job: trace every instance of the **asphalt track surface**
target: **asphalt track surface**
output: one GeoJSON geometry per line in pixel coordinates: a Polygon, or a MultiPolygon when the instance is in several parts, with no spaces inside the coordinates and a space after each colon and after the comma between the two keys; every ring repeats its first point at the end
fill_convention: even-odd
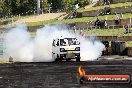
{"type": "Polygon", "coordinates": [[[90,61],[88,62],[68,62],[50,63],[20,63],[4,64],[0,64],[0,88],[132,88],[132,85],[128,83],[129,84],[90,84],[86,83],[82,85],[78,83],[77,78],[78,68],[81,64],[84,69],[85,69],[87,74],[130,74],[128,75],[132,76],[132,61],[90,61]]]}

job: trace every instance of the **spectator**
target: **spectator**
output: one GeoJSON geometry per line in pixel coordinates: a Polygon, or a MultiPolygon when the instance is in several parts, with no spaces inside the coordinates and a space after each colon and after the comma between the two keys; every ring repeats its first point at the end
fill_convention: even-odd
{"type": "Polygon", "coordinates": [[[116,14],[114,18],[115,24],[118,25],[119,25],[119,16],[116,14]]]}
{"type": "Polygon", "coordinates": [[[104,21],[100,21],[100,27],[103,28],[105,27],[105,19],[104,21]]]}
{"type": "Polygon", "coordinates": [[[124,32],[125,34],[129,33],[128,26],[129,25],[124,25],[124,32]]]}
{"type": "Polygon", "coordinates": [[[94,26],[100,26],[100,22],[101,23],[99,19],[97,17],[97,21],[96,19],[94,26]]]}
{"type": "Polygon", "coordinates": [[[77,29],[76,31],[76,26],[74,26],[74,33],[76,33],[77,29]]]}
{"type": "Polygon", "coordinates": [[[123,18],[122,12],[119,17],[119,20],[120,24],[123,18]]]}
{"type": "Polygon", "coordinates": [[[107,28],[108,24],[107,25],[106,19],[104,24],[105,28],[107,28]]]}
{"type": "Polygon", "coordinates": [[[13,62],[13,59],[10,55],[9,60],[9,62],[13,62]]]}
{"type": "Polygon", "coordinates": [[[80,35],[83,36],[84,36],[83,30],[80,30],[80,35]]]}

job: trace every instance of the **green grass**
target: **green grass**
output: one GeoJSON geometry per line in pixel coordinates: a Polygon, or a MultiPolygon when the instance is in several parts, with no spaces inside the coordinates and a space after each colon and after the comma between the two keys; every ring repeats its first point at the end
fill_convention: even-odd
{"type": "MultiPolygon", "coordinates": [[[[128,2],[124,3],[112,4],[111,3],[110,8],[122,7],[125,6],[131,6],[132,4],[132,2],[128,2]]],[[[81,8],[77,11],[79,12],[82,12],[87,11],[96,10],[103,9],[105,7],[103,6],[95,6],[97,7],[92,7],[87,9],[81,8]]],[[[107,8],[109,5],[106,5],[107,8]]]]}
{"type": "Polygon", "coordinates": [[[36,36],[36,32],[30,32],[30,34],[33,38],[34,37],[36,36]]]}
{"type": "MultiPolygon", "coordinates": [[[[98,29],[88,30],[84,30],[85,37],[86,36],[92,36],[90,35],[95,36],[120,36],[118,37],[123,36],[132,36],[132,33],[124,34],[123,31],[124,33],[124,29],[123,28],[119,28],[117,29],[98,29]]],[[[132,41],[126,41],[126,47],[132,47],[132,41]]],[[[131,29],[132,31],[132,28],[130,28],[131,29]]]]}
{"type": "MultiPolygon", "coordinates": [[[[32,26],[42,26],[50,24],[64,24],[62,23],[66,24],[69,23],[82,22],[94,21],[98,18],[97,17],[82,17],[83,18],[79,18],[67,19],[60,20],[54,19],[46,21],[30,22],[26,23],[28,27],[29,25],[29,27],[32,26]]],[[[103,20],[107,18],[107,20],[113,20],[114,19],[114,15],[107,15],[103,16],[100,16],[98,17],[100,20],[103,20]]],[[[124,19],[126,19],[132,17],[132,14],[130,13],[126,13],[128,14],[123,14],[124,19]]],[[[1,29],[7,28],[11,26],[7,25],[1,25],[0,28],[1,29]]]]}
{"type": "Polygon", "coordinates": [[[13,19],[13,21],[24,18],[28,17],[30,16],[13,16],[13,17],[1,18],[0,17],[0,22],[8,21],[12,21],[13,19]]]}
{"type": "MultiPolygon", "coordinates": [[[[84,33],[86,36],[92,35],[99,36],[132,36],[132,33],[124,34],[123,31],[124,33],[124,29],[123,28],[119,28],[117,29],[97,29],[89,30],[85,30],[84,33]]],[[[132,28],[130,28],[131,29],[132,31],[132,28]]]]}
{"type": "MultiPolygon", "coordinates": [[[[65,24],[69,23],[82,22],[95,21],[97,18],[98,17],[83,17],[79,18],[67,19],[60,20],[54,19],[46,21],[32,22],[27,23],[28,26],[38,26],[52,24],[60,24],[65,23],[65,24]]],[[[103,16],[99,16],[98,18],[100,19],[103,20],[107,18],[107,20],[113,20],[114,19],[114,15],[107,15],[103,16]]],[[[126,13],[128,14],[123,14],[124,19],[130,18],[132,15],[131,13],[126,13]]]]}
{"type": "MultiPolygon", "coordinates": [[[[0,60],[0,64],[11,64],[13,63],[8,61],[2,60],[0,60]]],[[[3,58],[2,57],[2,59],[3,59],[3,58]]]]}
{"type": "MultiPolygon", "coordinates": [[[[95,35],[98,36],[113,36],[111,35],[116,36],[132,36],[132,33],[126,34],[123,33],[123,29],[121,28],[119,29],[103,29],[102,31],[102,29],[88,30],[84,31],[85,35],[88,36],[92,35],[95,36],[95,35]]],[[[126,43],[126,47],[132,47],[132,41],[127,41],[126,43]]],[[[30,32],[31,36],[34,37],[35,37],[36,33],[37,32],[30,32]]]]}
{"type": "Polygon", "coordinates": [[[52,24],[58,21],[59,20],[53,19],[45,21],[32,22],[27,22],[27,25],[30,26],[38,26],[45,25],[52,24]]]}
{"type": "MultiPolygon", "coordinates": [[[[132,36],[132,33],[124,34],[123,31],[124,33],[124,29],[122,28],[118,28],[120,29],[99,29],[85,30],[83,31],[86,37],[87,36],[93,35],[98,36],[132,36]]],[[[36,35],[36,32],[30,32],[31,35],[34,36],[36,35]]],[[[131,29],[132,31],[132,28],[130,28],[131,29]]]]}
{"type": "MultiPolygon", "coordinates": [[[[86,17],[82,17],[80,18],[66,19],[61,20],[53,19],[45,21],[32,22],[28,22],[27,25],[27,26],[31,27],[29,26],[42,26],[50,24],[64,24],[62,23],[66,24],[69,23],[82,22],[95,21],[97,18],[97,17],[86,17]]],[[[99,16],[98,19],[99,17],[99,19],[103,20],[107,18],[107,20],[113,20],[115,15],[107,15],[103,16],[99,16]]],[[[130,13],[125,13],[127,14],[123,14],[124,19],[126,19],[132,17],[132,14],[130,13]]],[[[10,25],[0,25],[0,29],[2,29],[10,27],[10,25]]],[[[13,19],[20,19],[17,17],[15,18],[13,19]]],[[[3,21],[4,21],[4,19],[0,19],[3,21]]],[[[25,17],[20,17],[20,18],[24,18],[25,17]]],[[[10,19],[5,19],[7,20],[11,19],[9,18],[10,19]]],[[[28,16],[24,16],[26,17],[28,16]]]]}
{"type": "MultiPolygon", "coordinates": [[[[79,18],[69,19],[63,20],[60,22],[67,23],[80,22],[84,22],[93,21],[97,19],[97,17],[81,17],[83,18],[79,18]]],[[[107,20],[113,20],[115,15],[106,15],[104,16],[99,16],[98,18],[102,20],[106,19],[107,17],[107,20]]],[[[132,17],[132,14],[130,13],[126,13],[128,14],[123,14],[124,19],[126,19],[132,17]]]]}
{"type": "Polygon", "coordinates": [[[132,47],[132,41],[127,41],[126,43],[126,47],[132,47]]]}
{"type": "MultiPolygon", "coordinates": [[[[66,19],[60,20],[54,19],[46,21],[31,22],[28,22],[27,25],[30,26],[39,26],[51,24],[60,24],[67,23],[65,24],[69,23],[82,22],[95,21],[97,18],[95,17],[81,17],[83,18],[78,18],[68,19],[64,20],[66,19]]],[[[132,4],[132,2],[128,2],[124,3],[112,4],[110,5],[112,9],[113,8],[125,6],[131,6],[132,4]]],[[[17,16],[12,18],[8,18],[4,19],[6,18],[2,18],[1,17],[0,22],[7,21],[11,21],[13,18],[13,20],[17,20],[21,18],[21,19],[29,16],[19,16],[21,17],[17,16]]],[[[98,6],[96,7],[92,7],[88,9],[80,9],[78,10],[82,12],[85,11],[96,10],[101,8],[105,8],[102,6],[98,6]]],[[[114,19],[114,15],[107,15],[103,16],[99,16],[98,18],[101,19],[103,20],[107,18],[109,20],[113,20],[114,19]]],[[[125,19],[130,18],[131,15],[132,17],[132,14],[130,13],[126,13],[128,14],[123,14],[124,18],[125,19]]],[[[0,29],[7,28],[11,26],[5,25],[0,25],[0,29]]]]}
{"type": "MultiPolygon", "coordinates": [[[[124,33],[124,29],[123,28],[120,28],[116,29],[97,29],[89,30],[85,30],[84,33],[86,36],[94,35],[95,36],[120,36],[118,37],[123,36],[132,36],[132,33],[124,34],[123,31],[124,33]]],[[[127,41],[126,43],[126,47],[132,47],[132,41],[127,41]]],[[[129,29],[132,30],[132,28],[129,29]]]]}

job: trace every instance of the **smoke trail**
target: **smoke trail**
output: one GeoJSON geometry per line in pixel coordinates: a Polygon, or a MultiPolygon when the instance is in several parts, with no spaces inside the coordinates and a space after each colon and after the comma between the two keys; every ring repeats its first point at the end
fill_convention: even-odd
{"type": "Polygon", "coordinates": [[[97,59],[101,54],[102,50],[104,49],[104,45],[101,42],[84,38],[79,36],[80,35],[76,35],[70,30],[68,30],[68,27],[64,25],[62,25],[46,26],[42,28],[37,30],[35,38],[31,38],[31,36],[28,31],[27,33],[27,29],[26,25],[22,24],[24,25],[20,25],[15,28],[12,29],[8,32],[5,41],[6,39],[6,44],[7,50],[6,48],[6,53],[8,56],[12,56],[14,59],[14,61],[29,62],[50,62],[55,60],[52,57],[52,43],[53,39],[63,37],[75,37],[79,39],[81,43],[81,59],[82,61],[93,60],[97,59]]]}
{"type": "Polygon", "coordinates": [[[102,55],[102,52],[105,47],[100,41],[94,40],[84,38],[80,40],[81,44],[81,61],[86,61],[90,60],[91,61],[95,60],[100,56],[102,55]]]}
{"type": "Polygon", "coordinates": [[[23,61],[27,62],[28,61],[32,61],[31,58],[32,56],[33,58],[32,49],[32,45],[29,40],[31,39],[31,37],[29,33],[27,32],[27,28],[25,24],[20,24],[22,25],[19,25],[15,28],[11,29],[7,34],[6,39],[5,37],[6,47],[6,54],[7,56],[11,56],[13,57],[15,61],[23,61]]]}

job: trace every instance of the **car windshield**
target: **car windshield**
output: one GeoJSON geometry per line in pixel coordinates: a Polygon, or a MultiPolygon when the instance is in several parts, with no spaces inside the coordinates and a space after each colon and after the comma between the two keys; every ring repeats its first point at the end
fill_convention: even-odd
{"type": "Polygon", "coordinates": [[[79,45],[80,44],[78,40],[75,38],[63,38],[65,39],[60,39],[60,45],[62,46],[75,45],[79,45]]]}

